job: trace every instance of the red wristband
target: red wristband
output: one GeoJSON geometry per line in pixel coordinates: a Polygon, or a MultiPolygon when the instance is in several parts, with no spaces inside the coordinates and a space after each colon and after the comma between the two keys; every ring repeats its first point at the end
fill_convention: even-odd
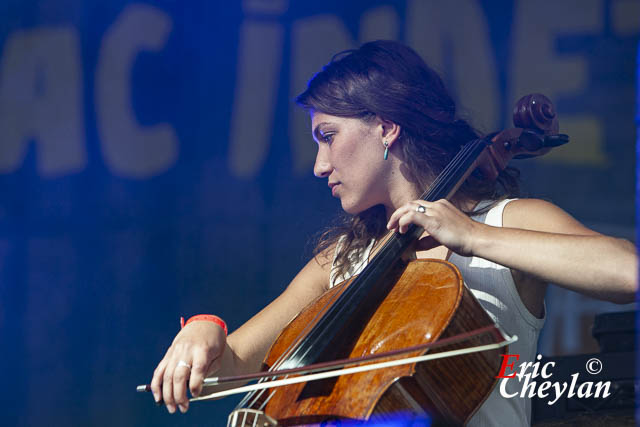
{"type": "Polygon", "coordinates": [[[198,314],[200,315],[195,315],[191,317],[185,322],[183,317],[180,318],[181,326],[181,330],[185,326],[194,321],[207,321],[212,322],[218,325],[223,328],[226,336],[228,332],[226,323],[219,317],[214,315],[204,314],[198,314]]]}

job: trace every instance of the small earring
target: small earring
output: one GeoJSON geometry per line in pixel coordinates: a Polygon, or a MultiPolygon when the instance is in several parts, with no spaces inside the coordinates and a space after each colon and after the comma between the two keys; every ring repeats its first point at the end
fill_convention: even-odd
{"type": "Polygon", "coordinates": [[[384,160],[386,160],[388,159],[389,143],[386,141],[384,141],[383,144],[385,148],[384,155],[384,160]]]}

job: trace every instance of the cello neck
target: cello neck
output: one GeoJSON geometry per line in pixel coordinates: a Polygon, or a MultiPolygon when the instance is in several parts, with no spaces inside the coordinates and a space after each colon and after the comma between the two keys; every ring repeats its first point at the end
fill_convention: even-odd
{"type": "MultiPolygon", "coordinates": [[[[276,369],[290,369],[318,362],[328,355],[326,353],[335,343],[336,336],[355,333],[351,321],[356,313],[362,316],[362,310],[373,310],[388,292],[393,281],[387,280],[389,275],[406,249],[423,234],[423,229],[413,224],[405,234],[390,232],[391,236],[365,268],[327,311],[306,336],[295,347],[276,369]]],[[[423,195],[423,200],[432,201],[451,197],[476,166],[478,160],[488,144],[485,140],[475,139],[464,146],[423,195]]]]}

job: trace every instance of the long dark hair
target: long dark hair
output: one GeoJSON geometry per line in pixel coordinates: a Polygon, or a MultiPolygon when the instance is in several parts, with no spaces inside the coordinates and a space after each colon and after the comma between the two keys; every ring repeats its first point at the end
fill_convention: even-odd
{"type": "MultiPolygon", "coordinates": [[[[456,106],[439,75],[425,63],[415,51],[399,42],[379,40],[364,44],[360,48],[339,53],[310,80],[307,89],[295,99],[303,109],[342,117],[359,118],[365,121],[378,117],[399,124],[401,132],[395,146],[400,149],[414,182],[424,190],[450,161],[464,144],[480,136],[466,121],[456,117],[456,106]]],[[[317,238],[314,255],[321,253],[340,239],[335,264],[337,275],[343,275],[348,269],[350,263],[359,258],[372,239],[378,239],[387,232],[384,206],[376,206],[353,216],[345,213],[317,238]]],[[[518,171],[508,167],[495,182],[485,179],[479,171],[472,173],[459,190],[454,201],[496,199],[519,194],[518,171]]]]}

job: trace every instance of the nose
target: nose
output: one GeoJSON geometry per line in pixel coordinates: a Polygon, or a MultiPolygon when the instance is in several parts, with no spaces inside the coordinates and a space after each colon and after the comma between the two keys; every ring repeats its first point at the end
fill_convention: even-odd
{"type": "Polygon", "coordinates": [[[318,146],[318,150],[314,166],[314,175],[319,178],[324,178],[328,177],[331,173],[333,169],[327,152],[326,145],[321,144],[318,146]]]}

